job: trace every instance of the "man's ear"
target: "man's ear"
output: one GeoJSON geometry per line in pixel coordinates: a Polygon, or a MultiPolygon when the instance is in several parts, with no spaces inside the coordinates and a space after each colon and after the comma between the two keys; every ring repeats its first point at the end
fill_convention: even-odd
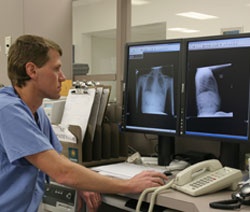
{"type": "Polygon", "coordinates": [[[25,66],[26,68],[26,72],[28,76],[32,79],[34,79],[36,76],[37,72],[36,69],[37,71],[37,66],[32,62],[28,62],[28,64],[27,62],[25,66]]]}

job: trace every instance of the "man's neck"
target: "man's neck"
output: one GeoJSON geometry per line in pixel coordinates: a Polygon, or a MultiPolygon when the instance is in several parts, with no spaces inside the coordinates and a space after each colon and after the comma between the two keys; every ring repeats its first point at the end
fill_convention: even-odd
{"type": "Polygon", "coordinates": [[[35,113],[39,107],[40,107],[42,103],[42,99],[38,96],[34,90],[31,91],[31,89],[29,87],[25,86],[21,88],[16,86],[14,86],[14,88],[17,93],[17,94],[21,100],[22,99],[25,102],[30,109],[33,114],[35,114],[35,113]]]}

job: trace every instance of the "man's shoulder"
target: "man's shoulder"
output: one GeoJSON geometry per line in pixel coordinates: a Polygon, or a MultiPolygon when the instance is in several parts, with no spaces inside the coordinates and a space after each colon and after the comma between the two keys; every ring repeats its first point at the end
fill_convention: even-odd
{"type": "Polygon", "coordinates": [[[17,104],[20,104],[20,100],[15,93],[12,87],[5,87],[0,89],[0,100],[1,104],[0,105],[0,109],[1,109],[7,106],[9,107],[13,106],[17,104]]]}

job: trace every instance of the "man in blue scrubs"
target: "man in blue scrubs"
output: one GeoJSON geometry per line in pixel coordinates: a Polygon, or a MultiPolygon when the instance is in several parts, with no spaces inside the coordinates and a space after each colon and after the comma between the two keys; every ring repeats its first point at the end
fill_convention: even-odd
{"type": "Polygon", "coordinates": [[[59,183],[76,188],[80,191],[91,191],[81,193],[85,195],[86,205],[93,210],[97,209],[101,201],[99,193],[138,193],[149,187],[160,186],[166,178],[163,174],[157,172],[149,171],[143,172],[129,180],[123,180],[115,179],[103,176],[69,160],[60,154],[62,147],[53,131],[49,121],[42,108],[40,107],[44,98],[57,99],[60,97],[61,84],[65,79],[62,69],[62,64],[61,59],[62,51],[59,45],[47,39],[38,36],[30,35],[23,35],[18,38],[10,48],[8,58],[8,75],[12,85],[0,89],[0,196],[0,210],[6,212],[22,212],[26,211],[30,212],[37,211],[43,195],[45,182],[48,176],[59,183]]]}

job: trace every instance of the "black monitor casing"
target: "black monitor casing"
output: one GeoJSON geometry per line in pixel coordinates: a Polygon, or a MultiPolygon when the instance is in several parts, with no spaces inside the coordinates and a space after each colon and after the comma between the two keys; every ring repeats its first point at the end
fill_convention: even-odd
{"type": "Polygon", "coordinates": [[[159,135],[159,164],[166,164],[170,162],[170,155],[174,154],[174,137],[179,135],[180,109],[180,96],[181,74],[183,50],[182,40],[162,40],[160,41],[151,41],[132,43],[127,43],[125,50],[125,65],[123,105],[123,115],[122,128],[127,131],[139,132],[159,135]]]}

